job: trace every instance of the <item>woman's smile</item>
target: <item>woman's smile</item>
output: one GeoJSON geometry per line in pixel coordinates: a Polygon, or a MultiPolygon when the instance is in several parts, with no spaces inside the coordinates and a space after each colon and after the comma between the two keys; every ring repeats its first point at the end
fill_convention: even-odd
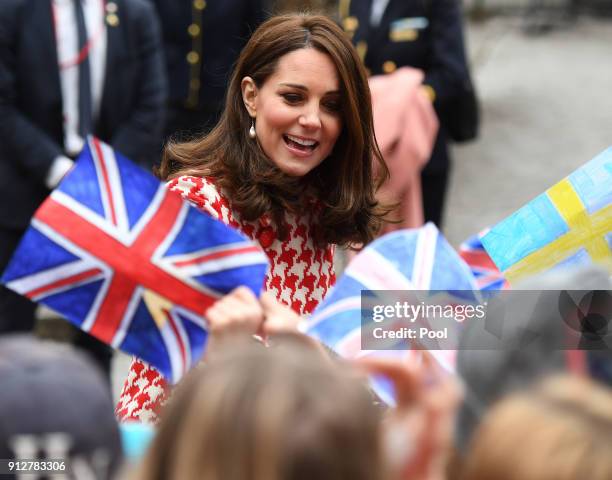
{"type": "Polygon", "coordinates": [[[310,139],[288,134],[282,136],[288,148],[294,155],[306,157],[312,154],[316,149],[319,145],[319,142],[313,139],[310,139]]]}

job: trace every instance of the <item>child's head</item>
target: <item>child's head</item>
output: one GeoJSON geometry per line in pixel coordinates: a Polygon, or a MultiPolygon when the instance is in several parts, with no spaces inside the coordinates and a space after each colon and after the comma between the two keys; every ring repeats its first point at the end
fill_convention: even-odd
{"type": "Polygon", "coordinates": [[[177,478],[184,480],[312,480],[370,480],[381,478],[382,464],[379,437],[379,414],[365,385],[339,366],[328,361],[308,344],[296,337],[291,336],[275,348],[265,348],[253,342],[238,342],[230,353],[215,357],[212,362],[192,372],[179,388],[164,414],[159,431],[140,472],[143,479],[154,480],[177,478]]]}
{"type": "MultiPolygon", "coordinates": [[[[87,478],[102,480],[114,478],[122,462],[121,441],[108,382],[92,361],[84,354],[68,346],[38,339],[30,335],[0,335],[0,458],[16,460],[25,458],[52,459],[54,467],[69,466],[74,478],[87,478]]],[[[25,478],[20,475],[12,476],[7,478],[25,478]]]]}
{"type": "Polygon", "coordinates": [[[462,480],[602,480],[612,478],[612,394],[609,390],[586,379],[565,376],[551,378],[535,390],[510,395],[492,408],[476,431],[466,459],[462,480]]]}

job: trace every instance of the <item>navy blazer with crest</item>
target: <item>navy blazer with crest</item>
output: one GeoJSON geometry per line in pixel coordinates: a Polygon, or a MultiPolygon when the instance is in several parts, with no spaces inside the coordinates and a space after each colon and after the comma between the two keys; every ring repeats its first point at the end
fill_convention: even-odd
{"type": "MultiPolygon", "coordinates": [[[[340,12],[342,25],[351,38],[370,73],[374,75],[389,73],[403,66],[409,66],[423,70],[425,75],[424,84],[432,87],[435,94],[434,106],[438,112],[441,105],[448,99],[458,94],[468,75],[464,44],[461,5],[459,0],[390,0],[378,26],[374,27],[370,25],[370,16],[372,0],[340,0],[340,12]]],[[[444,125],[441,125],[429,163],[425,166],[425,172],[437,172],[447,169],[449,164],[448,140],[444,125]]]]}
{"type": "Polygon", "coordinates": [[[149,0],[156,6],[161,23],[169,86],[168,120],[165,137],[177,133],[196,134],[210,129],[216,124],[225,104],[225,95],[234,64],[252,33],[267,16],[266,0],[229,0],[205,2],[201,0],[149,0]]]}
{"type": "MultiPolygon", "coordinates": [[[[36,208],[49,192],[45,185],[45,180],[54,159],[63,153],[62,99],[51,0],[1,0],[0,5],[0,227],[18,230],[25,228],[36,208]]],[[[107,47],[104,84],[99,114],[94,127],[94,134],[128,157],[149,168],[158,160],[163,127],[167,86],[162,54],[160,29],[154,8],[145,0],[113,0],[116,7],[114,22],[107,21],[107,47]]]]}
{"type": "Polygon", "coordinates": [[[234,0],[212,1],[205,4],[200,13],[193,6],[190,0],[148,0],[155,4],[161,22],[169,84],[169,101],[172,106],[185,106],[190,93],[190,82],[194,79],[198,80],[196,89],[195,104],[188,108],[199,109],[220,110],[224,103],[225,92],[234,63],[253,32],[266,17],[265,0],[234,0]],[[188,54],[195,46],[200,51],[199,60],[193,65],[187,61],[188,54]],[[196,26],[197,35],[193,36],[188,32],[196,26]]]}

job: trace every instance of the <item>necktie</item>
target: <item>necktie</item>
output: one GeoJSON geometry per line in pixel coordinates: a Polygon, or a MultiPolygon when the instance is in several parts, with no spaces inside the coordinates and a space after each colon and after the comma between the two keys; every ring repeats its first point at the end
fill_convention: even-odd
{"type": "MultiPolygon", "coordinates": [[[[79,133],[84,139],[87,134],[92,133],[92,103],[89,56],[87,52],[82,60],[78,65],[79,90],[78,95],[79,123],[79,133]]],[[[82,53],[88,42],[87,30],[81,0],[74,0],[75,14],[77,23],[78,43],[78,51],[82,53]]]]}

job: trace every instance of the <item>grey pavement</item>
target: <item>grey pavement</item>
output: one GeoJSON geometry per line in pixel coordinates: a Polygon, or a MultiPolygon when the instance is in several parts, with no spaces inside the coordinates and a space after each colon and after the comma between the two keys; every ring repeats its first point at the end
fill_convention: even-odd
{"type": "MultiPolygon", "coordinates": [[[[535,37],[523,34],[521,17],[497,17],[480,24],[468,24],[467,35],[474,78],[482,104],[482,129],[480,138],[472,143],[454,147],[454,164],[445,215],[444,233],[453,245],[458,246],[466,237],[500,220],[580,166],[612,143],[612,63],[610,54],[612,46],[612,21],[600,21],[590,18],[580,18],[575,25],[535,37]]],[[[115,358],[113,372],[113,391],[118,394],[129,366],[129,357],[119,353],[115,358]]]]}
{"type": "Polygon", "coordinates": [[[540,36],[527,36],[522,32],[523,19],[519,17],[497,17],[482,23],[468,25],[467,36],[473,76],[479,92],[482,108],[482,128],[480,138],[471,144],[453,146],[454,164],[445,214],[444,234],[455,247],[469,235],[502,219],[612,144],[612,63],[610,55],[612,44],[612,21],[580,17],[575,24],[554,30],[540,36]]]}

